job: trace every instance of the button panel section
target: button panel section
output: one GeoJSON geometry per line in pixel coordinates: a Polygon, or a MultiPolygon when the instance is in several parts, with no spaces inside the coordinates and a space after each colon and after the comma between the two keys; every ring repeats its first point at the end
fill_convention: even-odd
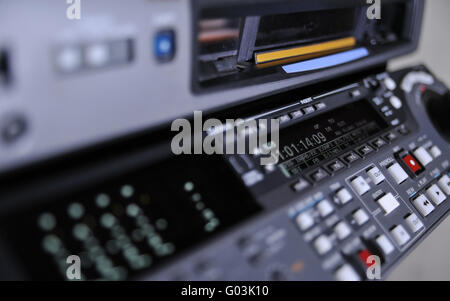
{"type": "MultiPolygon", "coordinates": [[[[309,244],[316,255],[323,263],[323,267],[331,272],[337,280],[345,280],[353,277],[360,280],[365,279],[365,271],[368,265],[365,260],[372,254],[380,257],[383,263],[390,260],[375,240],[386,233],[379,225],[375,223],[372,215],[358,199],[350,183],[333,183],[329,188],[329,193],[322,191],[305,198],[289,208],[288,213],[294,225],[305,242],[309,244]],[[353,276],[346,276],[345,269],[351,269],[353,276]],[[342,267],[347,267],[342,271],[342,267]]],[[[366,173],[360,177],[366,182],[367,187],[371,189],[373,184],[366,173]]],[[[369,191],[363,195],[369,195],[369,191]]],[[[388,253],[394,253],[394,249],[388,253]]]]}
{"type": "MultiPolygon", "coordinates": [[[[304,185],[306,190],[317,191],[297,202],[306,204],[292,206],[293,214],[289,214],[300,236],[323,264],[323,268],[331,273],[337,280],[358,279],[365,279],[364,268],[368,265],[364,262],[371,254],[380,256],[382,264],[391,263],[426,231],[431,224],[430,218],[446,201],[450,192],[450,179],[447,173],[439,173],[444,169],[449,169],[444,157],[445,149],[436,146],[424,136],[419,137],[413,141],[407,139],[416,132],[414,126],[400,122],[394,129],[364,141],[353,149],[333,157],[303,175],[307,181],[315,185],[304,185]],[[338,175],[345,172],[345,181],[338,175]],[[350,171],[357,164],[358,170],[350,171]]],[[[390,94],[379,97],[384,101],[377,107],[382,117],[384,113],[393,112],[393,120],[400,109],[406,105],[406,100],[401,104],[390,94]]],[[[303,192],[299,197],[305,197],[303,192]]]]}
{"type": "MultiPolygon", "coordinates": [[[[357,173],[347,178],[347,183],[355,193],[357,199],[362,202],[364,206],[384,230],[386,235],[390,237],[392,241],[396,242],[397,247],[401,249],[405,247],[409,242],[414,240],[422,231],[413,232],[408,224],[411,220],[406,220],[405,217],[414,215],[413,208],[409,203],[407,199],[403,199],[396,190],[398,186],[397,182],[403,183],[403,179],[407,174],[400,176],[397,169],[403,169],[398,163],[393,163],[398,165],[392,169],[380,167],[373,164],[368,166],[357,173]],[[393,170],[397,172],[397,176],[388,181],[384,173],[389,173],[393,170]],[[355,185],[362,181],[366,183],[363,185],[355,185]],[[359,187],[364,186],[363,190],[359,187]]],[[[383,250],[386,249],[385,255],[392,252],[388,246],[389,239],[381,236],[376,241],[376,245],[383,250]]],[[[359,220],[358,214],[354,213],[355,220],[359,220]]],[[[394,165],[391,162],[390,166],[394,165]]]]}
{"type": "Polygon", "coordinates": [[[66,45],[62,47],[58,47],[55,51],[55,65],[59,72],[66,74],[109,67],[118,65],[127,64],[133,60],[134,53],[133,41],[130,39],[122,39],[124,40],[101,41],[97,41],[89,43],[83,43],[70,45],[66,45]]]}

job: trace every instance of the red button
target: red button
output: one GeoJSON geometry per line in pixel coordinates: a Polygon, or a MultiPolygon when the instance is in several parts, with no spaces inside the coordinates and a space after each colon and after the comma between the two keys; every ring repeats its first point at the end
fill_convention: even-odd
{"type": "Polygon", "coordinates": [[[367,259],[368,257],[372,255],[368,249],[364,249],[364,250],[358,253],[358,255],[362,262],[368,267],[372,266],[375,262],[373,260],[368,262],[367,259]]]}
{"type": "Polygon", "coordinates": [[[402,159],[405,163],[410,169],[412,172],[416,173],[422,169],[421,165],[409,154],[405,156],[402,159]]]}

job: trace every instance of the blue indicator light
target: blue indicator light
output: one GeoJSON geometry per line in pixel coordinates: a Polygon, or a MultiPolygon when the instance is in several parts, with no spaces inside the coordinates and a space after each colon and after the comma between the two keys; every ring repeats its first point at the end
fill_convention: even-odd
{"type": "Polygon", "coordinates": [[[169,61],[174,58],[175,52],[175,35],[173,31],[169,30],[167,31],[163,31],[159,32],[155,35],[154,42],[154,55],[157,60],[161,62],[165,62],[169,61]]]}

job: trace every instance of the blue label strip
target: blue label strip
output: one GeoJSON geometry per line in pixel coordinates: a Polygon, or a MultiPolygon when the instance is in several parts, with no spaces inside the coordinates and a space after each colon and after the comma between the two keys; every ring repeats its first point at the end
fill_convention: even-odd
{"type": "Polygon", "coordinates": [[[309,60],[305,61],[282,66],[283,70],[287,73],[293,73],[310,71],[329,67],[334,66],[352,61],[368,56],[369,54],[368,50],[364,47],[359,48],[343,52],[327,56],[309,60]]]}

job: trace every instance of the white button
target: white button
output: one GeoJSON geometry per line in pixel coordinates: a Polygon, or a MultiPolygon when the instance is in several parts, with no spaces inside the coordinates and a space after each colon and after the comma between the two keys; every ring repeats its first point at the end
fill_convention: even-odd
{"type": "Polygon", "coordinates": [[[412,213],[405,218],[406,223],[413,233],[415,233],[420,230],[423,226],[423,224],[420,220],[416,214],[412,213]]]}
{"type": "Polygon", "coordinates": [[[425,195],[421,195],[412,201],[417,210],[424,216],[426,216],[431,213],[434,209],[434,207],[431,202],[427,199],[425,195]]]}
{"type": "Polygon", "coordinates": [[[392,229],[390,232],[396,242],[401,246],[405,244],[410,239],[410,235],[408,233],[401,224],[392,229]]]}
{"type": "Polygon", "coordinates": [[[447,175],[445,175],[441,177],[438,182],[439,187],[448,195],[450,195],[450,177],[447,175]]]}
{"type": "Polygon", "coordinates": [[[351,200],[352,199],[352,195],[350,193],[346,188],[343,188],[339,190],[336,195],[337,195],[338,199],[340,200],[341,204],[345,204],[351,200]]]}
{"type": "Polygon", "coordinates": [[[363,209],[359,209],[353,213],[353,217],[358,225],[360,226],[367,222],[369,219],[369,217],[366,212],[363,209]]]}
{"type": "Polygon", "coordinates": [[[439,157],[442,153],[439,147],[435,146],[434,146],[430,148],[430,151],[431,155],[435,158],[439,157]]]}
{"type": "Polygon", "coordinates": [[[396,109],[400,109],[402,106],[402,102],[397,96],[393,95],[394,96],[391,96],[389,100],[392,106],[396,109]]]}
{"type": "Polygon", "coordinates": [[[370,186],[360,175],[353,180],[352,179],[351,183],[353,187],[359,195],[363,195],[365,193],[370,190],[370,186]]]}
{"type": "Polygon", "coordinates": [[[332,244],[328,237],[324,235],[320,235],[314,242],[314,246],[317,252],[321,255],[325,254],[326,253],[332,249],[332,244]]]}
{"type": "Polygon", "coordinates": [[[377,243],[384,253],[384,254],[388,255],[394,251],[394,247],[387,237],[383,234],[376,238],[376,241],[377,243]]]}
{"type": "Polygon", "coordinates": [[[359,281],[361,280],[360,277],[350,264],[345,264],[339,268],[334,274],[337,281],[359,281]]]}
{"type": "Polygon", "coordinates": [[[90,46],[89,46],[86,51],[86,61],[88,65],[95,67],[100,67],[106,65],[108,62],[110,57],[109,50],[108,46],[105,44],[95,44],[90,46]]]}
{"type": "Polygon", "coordinates": [[[446,196],[439,187],[435,184],[428,188],[427,191],[427,196],[437,205],[441,204],[446,198],[446,196]]]}
{"type": "Polygon", "coordinates": [[[59,52],[59,53],[56,59],[56,63],[57,63],[59,69],[64,72],[72,72],[77,70],[81,68],[82,62],[82,56],[81,49],[77,47],[68,47],[63,49],[59,52]]]}
{"type": "Polygon", "coordinates": [[[401,166],[397,163],[396,163],[391,166],[388,169],[389,172],[396,182],[398,184],[400,184],[405,181],[408,177],[407,173],[405,172],[401,166]]]}
{"type": "Polygon", "coordinates": [[[330,202],[328,200],[324,200],[318,203],[317,208],[321,216],[324,217],[328,215],[334,211],[334,209],[330,202]]]}
{"type": "Polygon", "coordinates": [[[349,236],[351,233],[351,229],[348,225],[348,224],[342,221],[341,220],[334,228],[334,230],[340,240],[342,240],[349,236]]]}
{"type": "Polygon", "coordinates": [[[299,214],[296,218],[296,222],[300,230],[304,231],[308,229],[314,225],[314,218],[307,212],[306,212],[299,214]]]}
{"type": "Polygon", "coordinates": [[[377,185],[385,180],[385,176],[383,174],[377,167],[373,167],[367,171],[367,173],[375,185],[377,185]]]}
{"type": "Polygon", "coordinates": [[[391,90],[391,91],[396,89],[397,86],[395,81],[392,78],[388,77],[384,79],[384,85],[385,85],[387,89],[391,90]]]}
{"type": "Polygon", "coordinates": [[[256,170],[252,170],[242,175],[242,178],[246,186],[251,186],[263,180],[264,177],[262,173],[256,170]]]}
{"type": "Polygon", "coordinates": [[[396,209],[400,204],[399,203],[392,194],[393,193],[389,193],[378,199],[377,203],[382,207],[385,212],[386,215],[390,213],[396,209]]]}
{"type": "Polygon", "coordinates": [[[414,156],[418,159],[423,166],[425,166],[431,162],[433,161],[433,157],[422,147],[419,147],[413,152],[414,156]]]}

